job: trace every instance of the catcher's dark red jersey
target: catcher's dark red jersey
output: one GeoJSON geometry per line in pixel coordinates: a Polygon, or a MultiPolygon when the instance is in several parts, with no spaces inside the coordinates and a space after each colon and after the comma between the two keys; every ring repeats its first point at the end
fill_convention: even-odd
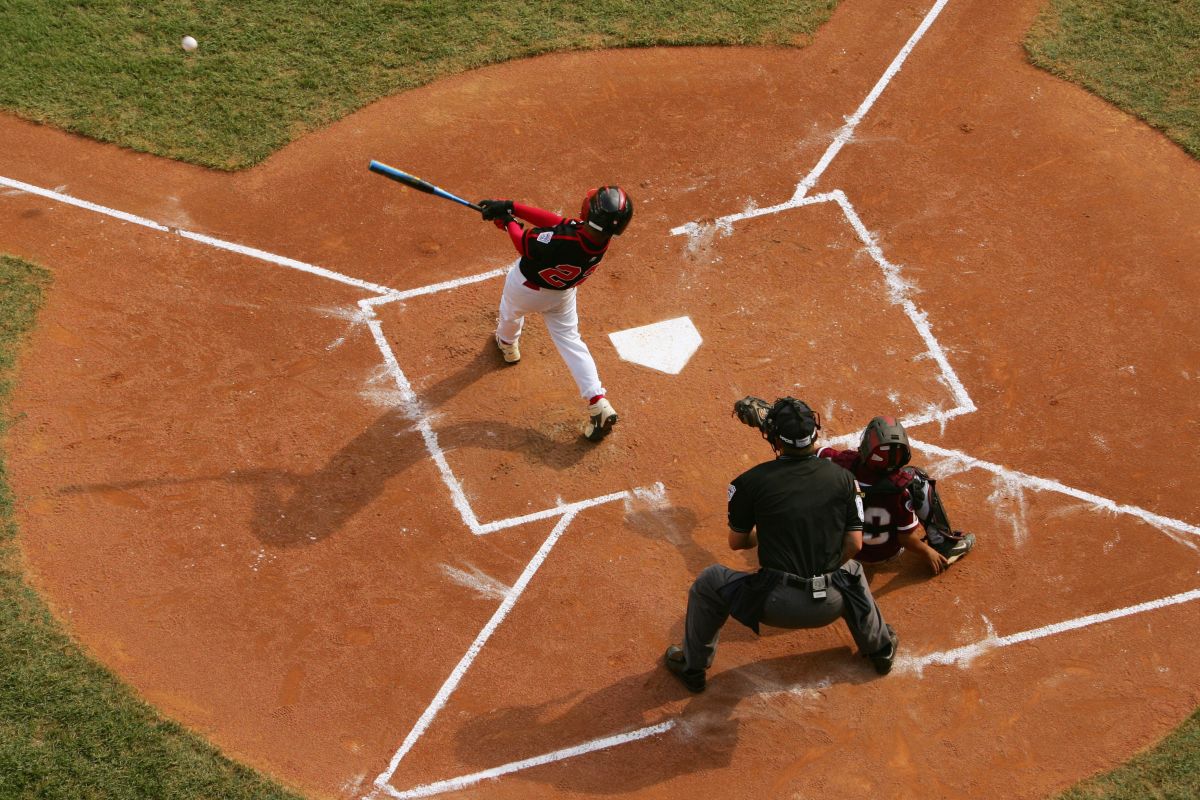
{"type": "Polygon", "coordinates": [[[886,560],[896,555],[902,547],[898,534],[913,531],[919,523],[907,488],[912,476],[905,472],[892,476],[887,485],[878,485],[886,476],[859,463],[857,450],[838,451],[827,447],[818,449],[818,457],[830,460],[852,473],[864,492],[863,546],[857,558],[861,562],[872,563],[886,560]]]}

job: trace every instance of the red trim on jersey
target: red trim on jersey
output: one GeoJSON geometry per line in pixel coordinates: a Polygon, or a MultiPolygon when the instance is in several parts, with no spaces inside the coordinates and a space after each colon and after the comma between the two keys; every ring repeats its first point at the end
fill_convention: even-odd
{"type": "Polygon", "coordinates": [[[510,238],[518,254],[523,257],[527,255],[525,240],[526,229],[519,223],[515,221],[510,221],[504,227],[510,238]]]}
{"type": "Polygon", "coordinates": [[[513,214],[518,217],[527,221],[537,227],[553,227],[563,222],[564,217],[549,211],[533,206],[517,202],[513,202],[513,214]]]}

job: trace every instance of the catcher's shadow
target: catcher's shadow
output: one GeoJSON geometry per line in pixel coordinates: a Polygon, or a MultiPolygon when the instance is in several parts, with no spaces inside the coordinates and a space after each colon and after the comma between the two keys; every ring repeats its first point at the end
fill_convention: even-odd
{"type": "Polygon", "coordinates": [[[926,565],[915,558],[907,558],[902,555],[894,560],[877,564],[864,564],[863,567],[873,595],[877,599],[910,586],[937,579],[926,565]]]}
{"type": "MultiPolygon", "coordinates": [[[[558,764],[519,772],[519,777],[582,793],[622,795],[687,774],[728,768],[741,735],[743,722],[756,716],[752,710],[735,713],[742,701],[758,694],[778,693],[799,686],[844,683],[858,684],[877,677],[868,664],[859,664],[847,648],[838,647],[756,661],[730,670],[710,672],[707,692],[693,696],[660,665],[585,695],[580,691],[535,704],[501,708],[470,718],[456,734],[457,759],[467,773],[486,770],[670,719],[676,724],[664,734],[571,759],[569,768],[558,764]],[[676,714],[670,713],[669,704],[687,697],[686,705],[676,714]]],[[[774,720],[787,712],[775,708],[762,714],[774,720]]]]}

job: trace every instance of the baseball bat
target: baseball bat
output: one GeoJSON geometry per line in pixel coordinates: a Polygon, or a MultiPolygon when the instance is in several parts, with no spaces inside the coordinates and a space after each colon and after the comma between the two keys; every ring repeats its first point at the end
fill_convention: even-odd
{"type": "Polygon", "coordinates": [[[416,190],[458,203],[476,211],[482,210],[478,205],[463,199],[420,178],[404,172],[372,159],[369,166],[370,171],[380,174],[416,190]]]}

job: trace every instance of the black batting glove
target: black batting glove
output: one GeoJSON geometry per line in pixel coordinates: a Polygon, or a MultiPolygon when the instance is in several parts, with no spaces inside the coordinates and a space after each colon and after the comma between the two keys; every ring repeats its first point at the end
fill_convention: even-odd
{"type": "Polygon", "coordinates": [[[482,220],[489,221],[507,218],[511,219],[513,210],[513,201],[509,200],[481,200],[478,204],[481,208],[482,220]]]}

